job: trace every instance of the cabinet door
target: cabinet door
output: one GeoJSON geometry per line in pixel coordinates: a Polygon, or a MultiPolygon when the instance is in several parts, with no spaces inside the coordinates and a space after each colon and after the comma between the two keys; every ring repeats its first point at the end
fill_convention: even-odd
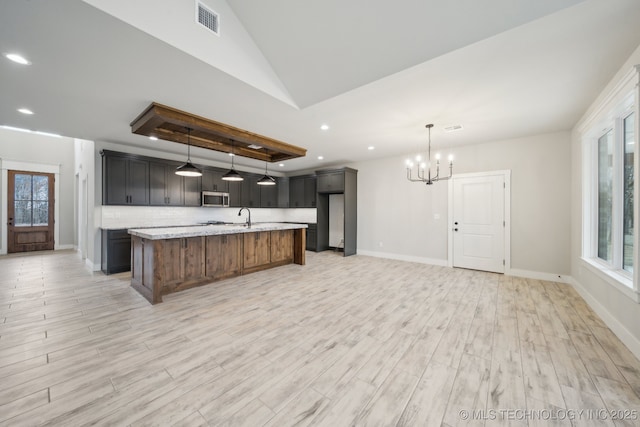
{"type": "Polygon", "coordinates": [[[213,279],[236,276],[242,273],[242,247],[243,239],[241,234],[233,234],[231,235],[212,235],[206,237],[206,263],[205,267],[206,271],[206,276],[213,279]]]}
{"type": "Polygon", "coordinates": [[[187,178],[175,174],[176,167],[173,165],[165,165],[166,173],[166,184],[165,188],[166,204],[173,206],[180,206],[184,205],[185,197],[185,192],[183,186],[187,178]]]}
{"type": "Polygon", "coordinates": [[[183,188],[184,194],[182,203],[186,206],[201,206],[201,181],[200,177],[184,177],[182,181],[183,188]]]}
{"type": "Polygon", "coordinates": [[[181,239],[179,240],[183,240],[183,246],[181,254],[182,259],[183,281],[198,280],[205,276],[204,245],[205,240],[204,236],[200,236],[181,239]]]}
{"type": "Polygon", "coordinates": [[[150,162],[149,167],[149,201],[151,205],[161,206],[163,205],[180,206],[184,204],[183,177],[175,174],[175,165],[170,164],[150,162]]]}
{"type": "Polygon", "coordinates": [[[230,202],[229,200],[230,207],[242,207],[242,193],[243,187],[242,182],[235,181],[233,182],[229,182],[228,185],[229,186],[230,202]]]}
{"type": "Polygon", "coordinates": [[[221,170],[215,169],[206,169],[203,171],[202,182],[202,191],[209,191],[228,192],[228,182],[221,179],[226,172],[221,170]]]}
{"type": "Polygon", "coordinates": [[[273,208],[278,207],[278,185],[264,186],[260,186],[260,207],[265,208],[273,208]]]}
{"type": "Polygon", "coordinates": [[[319,174],[317,178],[317,192],[344,192],[344,172],[340,171],[341,172],[335,172],[323,174],[319,174]]]}
{"type": "Polygon", "coordinates": [[[182,260],[182,254],[183,238],[176,238],[153,242],[155,246],[154,250],[157,254],[158,259],[154,260],[154,265],[161,270],[160,277],[162,277],[164,285],[167,289],[161,290],[162,295],[173,291],[176,285],[181,282],[183,277],[182,260]]]}
{"type": "Polygon", "coordinates": [[[312,225],[314,226],[310,225],[307,229],[306,240],[306,249],[312,251],[317,251],[317,230],[315,224],[312,225]]]}
{"type": "Polygon", "coordinates": [[[304,186],[305,182],[303,177],[291,177],[289,183],[289,196],[290,194],[289,206],[293,208],[299,208],[304,206],[305,200],[305,190],[304,186]]]}
{"type": "Polygon", "coordinates": [[[316,177],[307,177],[304,181],[304,205],[302,206],[309,208],[316,207],[316,177]]]}
{"type": "Polygon", "coordinates": [[[129,204],[136,205],[149,205],[149,162],[140,160],[131,159],[127,160],[128,166],[127,180],[127,192],[129,196],[129,204]]]}
{"type": "Polygon", "coordinates": [[[270,263],[270,231],[258,232],[244,233],[244,269],[249,269],[249,268],[262,266],[270,263]]]}
{"type": "Polygon", "coordinates": [[[260,207],[260,186],[256,183],[260,177],[256,175],[252,174],[246,174],[244,177],[244,181],[242,181],[242,191],[241,198],[242,206],[253,207],[260,207]]]}
{"type": "Polygon", "coordinates": [[[275,230],[270,232],[271,245],[270,253],[271,261],[272,263],[282,261],[292,262],[294,254],[294,235],[293,230],[275,230]]]}
{"type": "Polygon", "coordinates": [[[149,165],[150,205],[164,205],[167,203],[165,187],[166,187],[166,166],[163,164],[151,162],[149,165]]]}
{"type": "Polygon", "coordinates": [[[103,164],[104,169],[103,174],[103,204],[110,205],[124,205],[128,203],[127,182],[127,170],[128,164],[126,159],[120,157],[110,156],[105,156],[103,164]]]}

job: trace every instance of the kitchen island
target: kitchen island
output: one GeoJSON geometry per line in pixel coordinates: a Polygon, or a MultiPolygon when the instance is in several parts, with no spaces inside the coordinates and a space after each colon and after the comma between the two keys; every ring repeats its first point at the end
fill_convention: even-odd
{"type": "Polygon", "coordinates": [[[162,302],[162,296],[215,281],[292,263],[305,265],[306,224],[278,223],[257,223],[249,227],[243,224],[208,225],[158,228],[139,228],[127,230],[131,235],[132,279],[131,286],[153,304],[162,302]]]}

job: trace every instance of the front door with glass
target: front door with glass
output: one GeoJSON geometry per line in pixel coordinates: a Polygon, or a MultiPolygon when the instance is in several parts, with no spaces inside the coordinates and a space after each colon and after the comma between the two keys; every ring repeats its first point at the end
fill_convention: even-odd
{"type": "Polygon", "coordinates": [[[9,170],[8,175],[8,253],[47,250],[54,250],[54,175],[52,174],[9,170]]]}

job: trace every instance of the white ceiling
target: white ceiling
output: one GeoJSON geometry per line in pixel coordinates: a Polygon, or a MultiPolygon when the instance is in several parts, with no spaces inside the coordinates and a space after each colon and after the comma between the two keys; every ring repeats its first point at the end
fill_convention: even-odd
{"type": "MultiPolygon", "coordinates": [[[[131,134],[129,124],[152,100],[309,149],[307,157],[285,162],[284,172],[412,153],[425,146],[425,123],[435,123],[432,139],[436,149],[545,133],[568,130],[640,42],[640,3],[636,0],[578,0],[398,1],[302,2],[294,0],[204,0],[221,15],[221,36],[204,35],[193,21],[194,2],[190,0],[56,0],[0,1],[0,53],[21,52],[34,63],[26,68],[0,57],[0,124],[54,132],[73,137],[116,142],[148,148],[154,144],[142,136],[131,134]],[[444,134],[442,127],[462,123],[464,131],[444,134]],[[37,114],[25,117],[15,109],[29,107],[37,114]],[[323,122],[331,127],[327,132],[319,130],[323,122]]],[[[195,158],[228,161],[223,154],[194,149],[195,158]]],[[[165,142],[160,146],[181,154],[184,146],[165,142]]],[[[255,160],[238,159],[245,166],[260,166],[255,160]]]]}

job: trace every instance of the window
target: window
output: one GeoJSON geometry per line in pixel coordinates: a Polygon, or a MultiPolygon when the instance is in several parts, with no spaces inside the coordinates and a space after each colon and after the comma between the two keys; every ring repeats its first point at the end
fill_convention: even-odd
{"type": "Polygon", "coordinates": [[[16,227],[47,226],[49,217],[49,182],[47,176],[26,174],[15,174],[14,202],[14,211],[15,219],[14,223],[16,227]]]}
{"type": "Polygon", "coordinates": [[[594,142],[595,167],[597,179],[595,186],[594,227],[594,247],[586,255],[598,261],[603,268],[632,280],[634,264],[633,252],[634,244],[634,178],[635,124],[635,113],[627,110],[612,119],[610,125],[598,135],[594,142]]]}
{"type": "Polygon", "coordinates": [[[582,256],[583,266],[636,302],[640,303],[640,269],[635,267],[640,263],[640,236],[635,231],[635,218],[638,208],[634,200],[636,192],[635,181],[640,162],[635,156],[636,144],[640,130],[638,117],[640,108],[640,66],[634,66],[613,85],[610,92],[602,94],[597,103],[593,105],[576,127],[582,138],[582,202],[582,256]]]}
{"type": "Polygon", "coordinates": [[[623,189],[623,250],[622,265],[624,270],[633,273],[634,264],[633,262],[634,234],[634,152],[636,139],[635,136],[635,117],[633,113],[624,119],[623,141],[624,147],[624,166],[623,189]]]}
{"type": "Polygon", "coordinates": [[[598,244],[597,257],[607,262],[612,262],[612,233],[613,205],[613,131],[611,130],[598,139],[598,244]]]}

